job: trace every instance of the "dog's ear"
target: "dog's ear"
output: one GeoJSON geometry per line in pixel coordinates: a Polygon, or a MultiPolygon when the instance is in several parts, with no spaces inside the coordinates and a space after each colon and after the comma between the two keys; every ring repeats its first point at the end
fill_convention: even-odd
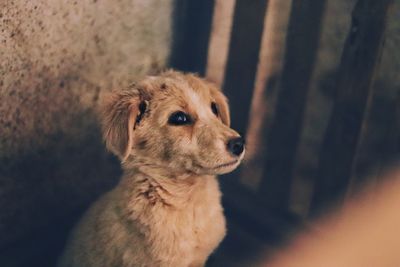
{"type": "Polygon", "coordinates": [[[102,119],[102,125],[103,135],[107,148],[121,159],[122,163],[126,160],[131,151],[133,143],[133,132],[137,123],[139,123],[146,109],[147,101],[140,90],[130,88],[126,90],[111,93],[106,97],[101,111],[102,119]]]}
{"type": "Polygon", "coordinates": [[[230,126],[230,113],[227,99],[218,89],[214,89],[213,92],[213,96],[217,105],[219,113],[219,117],[220,116],[222,121],[225,125],[230,126]]]}

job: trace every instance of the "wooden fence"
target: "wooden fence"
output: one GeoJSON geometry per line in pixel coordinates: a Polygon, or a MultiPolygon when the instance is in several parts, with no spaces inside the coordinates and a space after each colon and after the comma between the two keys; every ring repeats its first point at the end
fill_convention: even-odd
{"type": "MultiPolygon", "coordinates": [[[[247,210],[246,215],[254,217],[256,221],[265,221],[268,211],[288,214],[297,208],[296,190],[302,190],[303,183],[296,180],[299,175],[299,160],[302,156],[301,142],[305,131],[304,120],[307,115],[310,101],[310,89],[313,85],[327,5],[327,0],[304,0],[300,1],[262,0],[247,1],[243,0],[207,0],[203,1],[177,1],[177,11],[186,15],[176,17],[176,32],[184,32],[176,38],[171,66],[186,71],[195,71],[220,84],[230,101],[233,128],[246,135],[248,146],[248,157],[242,168],[235,172],[222,178],[222,185],[227,201],[233,208],[247,210]]],[[[321,141],[317,147],[315,168],[308,174],[308,188],[301,193],[307,199],[297,213],[304,217],[317,215],[329,207],[340,203],[364,181],[366,166],[362,167],[361,161],[373,163],[378,168],[399,157],[399,123],[400,119],[399,100],[393,100],[385,110],[388,122],[383,125],[384,129],[379,142],[380,152],[366,160],[362,155],[365,136],[375,129],[368,122],[375,93],[377,76],[385,40],[385,31],[393,0],[359,0],[354,2],[352,14],[348,16],[349,27],[340,58],[328,86],[333,89],[331,108],[324,128],[319,137],[321,141]]]]}

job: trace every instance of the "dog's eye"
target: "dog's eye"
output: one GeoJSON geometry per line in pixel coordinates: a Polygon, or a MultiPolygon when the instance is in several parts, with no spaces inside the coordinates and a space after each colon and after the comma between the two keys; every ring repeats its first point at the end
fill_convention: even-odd
{"type": "Polygon", "coordinates": [[[217,106],[215,102],[212,102],[211,105],[212,112],[217,116],[219,115],[218,107],[217,106]]]}
{"type": "Polygon", "coordinates": [[[190,116],[181,111],[177,111],[170,115],[169,120],[168,118],[168,123],[172,125],[178,125],[176,126],[183,125],[191,124],[192,120],[190,116]]]}

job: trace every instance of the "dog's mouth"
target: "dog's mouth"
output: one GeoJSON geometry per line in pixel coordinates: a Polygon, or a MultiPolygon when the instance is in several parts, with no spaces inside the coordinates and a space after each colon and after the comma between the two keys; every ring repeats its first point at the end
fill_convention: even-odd
{"type": "Polygon", "coordinates": [[[219,169],[232,166],[238,163],[239,160],[235,160],[227,163],[221,164],[213,167],[211,168],[215,170],[219,169]]]}
{"type": "Polygon", "coordinates": [[[201,172],[205,172],[211,174],[223,174],[231,171],[237,167],[241,160],[240,158],[228,162],[212,166],[208,165],[202,164],[197,165],[200,171],[201,172]]]}

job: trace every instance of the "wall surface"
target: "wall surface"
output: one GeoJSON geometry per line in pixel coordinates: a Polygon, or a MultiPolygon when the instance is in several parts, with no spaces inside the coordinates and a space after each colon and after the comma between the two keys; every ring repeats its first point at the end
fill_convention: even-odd
{"type": "MultiPolygon", "coordinates": [[[[60,246],[67,230],[87,205],[100,194],[116,183],[120,172],[118,163],[110,154],[106,153],[100,137],[96,115],[96,108],[103,92],[128,84],[141,76],[165,66],[170,54],[173,0],[123,0],[111,1],[99,0],[83,1],[8,0],[0,2],[0,266],[9,266],[34,266],[45,250],[47,255],[60,246]]],[[[41,266],[51,263],[43,262],[41,266]]]]}

